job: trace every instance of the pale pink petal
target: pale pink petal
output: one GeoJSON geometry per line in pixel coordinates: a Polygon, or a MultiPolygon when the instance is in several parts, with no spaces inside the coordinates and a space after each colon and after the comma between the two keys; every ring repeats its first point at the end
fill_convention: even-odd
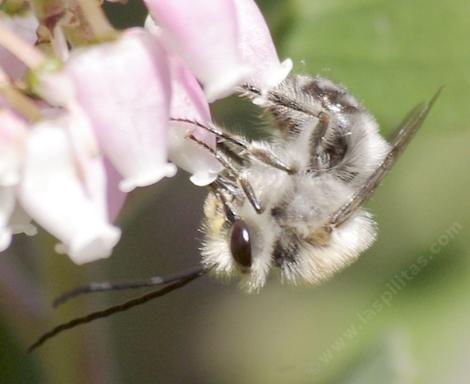
{"type": "Polygon", "coordinates": [[[291,70],[293,65],[290,58],[280,63],[270,32],[264,18],[254,0],[234,0],[237,13],[239,40],[239,46],[244,64],[249,65],[253,70],[251,74],[246,80],[249,83],[257,86],[264,90],[269,89],[277,85],[284,80],[291,70]]]}
{"type": "Polygon", "coordinates": [[[4,187],[0,186],[0,252],[4,251],[9,245],[11,241],[12,232],[9,226],[9,221],[14,209],[15,203],[15,196],[14,187],[4,187]]]}
{"type": "Polygon", "coordinates": [[[96,207],[81,179],[69,136],[64,128],[67,124],[61,119],[44,121],[35,125],[30,133],[24,170],[23,177],[18,189],[18,197],[23,207],[34,220],[63,243],[66,251],[74,262],[80,264],[109,256],[120,236],[120,231],[104,220],[101,210],[96,207]]]}
{"type": "MultiPolygon", "coordinates": [[[[38,21],[32,13],[28,13],[24,15],[19,15],[11,16],[0,11],[0,24],[8,28],[24,40],[32,44],[36,41],[36,30],[38,26],[38,21]]],[[[5,49],[0,46],[0,66],[11,78],[16,79],[21,77],[26,73],[27,69],[26,65],[15,57],[15,56],[5,49]]]]}
{"type": "Polygon", "coordinates": [[[167,163],[168,117],[171,93],[169,75],[165,54],[154,37],[147,32],[132,30],[116,41],[102,44],[81,50],[72,55],[66,66],[66,71],[72,78],[77,94],[78,102],[90,119],[101,147],[108,158],[123,177],[119,188],[127,193],[136,187],[149,185],[158,181],[165,176],[173,176],[176,171],[174,165],[167,163]]]}
{"type": "MultiPolygon", "coordinates": [[[[198,128],[191,124],[180,122],[171,122],[169,136],[169,159],[183,169],[193,174],[190,179],[197,186],[204,186],[214,181],[222,167],[215,157],[206,149],[188,138],[191,134],[211,147],[215,149],[215,136],[202,128],[198,128]]],[[[172,98],[170,116],[174,118],[185,119],[207,125],[211,122],[210,110],[202,90],[197,81],[188,69],[175,57],[171,59],[172,98]]]]}
{"type": "Polygon", "coordinates": [[[106,186],[106,173],[102,155],[100,150],[90,122],[82,110],[77,106],[71,106],[68,112],[56,120],[69,136],[69,140],[70,146],[77,170],[77,174],[89,198],[104,220],[108,219],[107,213],[106,186]]]}
{"type": "Polygon", "coordinates": [[[8,225],[10,229],[13,234],[18,234],[23,233],[29,236],[33,236],[37,234],[37,227],[32,224],[32,220],[31,218],[18,203],[17,203],[12,214],[11,213],[10,219],[8,225]]]}
{"type": "Polygon", "coordinates": [[[249,69],[243,65],[238,47],[237,16],[233,0],[144,0],[152,16],[162,31],[162,40],[168,49],[173,50],[188,66],[192,72],[204,85],[205,94],[210,102],[233,93],[236,86],[241,84],[243,80],[249,73],[249,69]]]}
{"type": "MultiPolygon", "coordinates": [[[[172,94],[170,113],[171,118],[183,118],[197,121],[201,123],[209,123],[211,119],[210,109],[203,92],[197,80],[178,58],[174,57],[170,57],[170,62],[172,94]]],[[[215,137],[210,133],[206,138],[212,137],[213,141],[211,145],[215,145],[215,137]]],[[[207,131],[202,132],[207,134],[207,131]]]]}
{"type": "Polygon", "coordinates": [[[25,122],[12,112],[6,109],[0,109],[0,251],[6,249],[10,243],[12,234],[20,233],[24,232],[30,234],[34,233],[34,228],[27,219],[23,220],[24,216],[21,215],[21,208],[15,204],[15,187],[19,182],[22,175],[22,170],[26,153],[28,133],[25,122]]]}
{"type": "Polygon", "coordinates": [[[5,109],[0,109],[0,186],[12,186],[17,184],[20,178],[23,161],[25,154],[27,131],[25,123],[19,118],[11,112],[5,109]]]}
{"type": "Polygon", "coordinates": [[[211,153],[196,143],[188,139],[188,134],[192,129],[191,125],[182,123],[176,124],[172,123],[170,131],[170,138],[169,142],[170,154],[170,159],[180,167],[188,172],[192,173],[190,179],[196,186],[204,186],[210,184],[216,179],[218,174],[222,169],[221,165],[217,162],[211,153]]]}
{"type": "Polygon", "coordinates": [[[76,89],[73,80],[68,73],[62,70],[49,70],[49,68],[40,69],[40,70],[35,73],[36,76],[33,90],[51,105],[57,107],[67,107],[76,103],[76,89]]]}
{"type": "Polygon", "coordinates": [[[119,189],[119,183],[121,182],[122,178],[119,173],[111,163],[105,157],[104,162],[106,174],[107,185],[106,190],[108,209],[108,216],[111,222],[114,222],[118,215],[126,200],[127,194],[123,192],[119,189]]]}

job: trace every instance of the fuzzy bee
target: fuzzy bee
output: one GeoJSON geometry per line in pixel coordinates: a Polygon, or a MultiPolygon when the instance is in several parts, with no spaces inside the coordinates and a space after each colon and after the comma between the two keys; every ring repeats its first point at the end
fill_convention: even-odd
{"type": "Polygon", "coordinates": [[[201,266],[175,275],[121,283],[94,283],[68,291],[56,299],[55,306],[81,294],[102,291],[160,286],[164,287],[119,305],[81,317],[59,325],[43,335],[30,347],[30,351],[62,331],[130,308],[166,294],[185,285],[209,271],[221,277],[239,277],[242,288],[250,292],[259,290],[265,283],[272,268],[280,269],[281,279],[294,284],[303,282],[315,284],[325,280],[354,261],[361,253],[370,247],[376,236],[376,225],[371,215],[362,206],[382,180],[421,125],[440,92],[429,101],[414,108],[387,141],[378,133],[378,124],[370,113],[343,87],[324,78],[301,75],[291,75],[274,89],[264,92],[251,85],[243,85],[243,94],[272,114],[277,126],[270,140],[252,141],[214,126],[205,126],[195,121],[178,120],[211,131],[217,138],[216,149],[211,148],[193,136],[188,137],[213,153],[225,168],[210,186],[210,191],[204,205],[202,260],[201,266]]]}
{"type": "Polygon", "coordinates": [[[215,153],[225,167],[214,184],[205,204],[203,230],[205,237],[202,249],[202,262],[205,267],[224,277],[239,276],[242,287],[249,291],[257,291],[264,285],[272,267],[280,269],[281,279],[294,284],[299,282],[316,283],[323,281],[352,262],[373,243],[376,236],[376,225],[371,215],[361,207],[388,171],[420,125],[433,102],[418,106],[398,129],[389,144],[378,132],[378,124],[372,116],[345,88],[324,78],[300,75],[289,77],[276,88],[264,94],[253,86],[245,86],[245,94],[271,113],[277,124],[276,134],[268,141],[250,141],[213,127],[207,128],[221,139],[215,153]]]}

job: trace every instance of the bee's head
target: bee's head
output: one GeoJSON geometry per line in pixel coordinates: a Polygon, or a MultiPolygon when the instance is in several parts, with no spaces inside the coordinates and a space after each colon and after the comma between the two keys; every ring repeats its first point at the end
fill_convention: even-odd
{"type": "Polygon", "coordinates": [[[249,291],[255,291],[261,288],[264,284],[272,263],[272,259],[270,251],[272,241],[270,231],[266,231],[263,224],[263,216],[254,212],[251,207],[236,206],[238,215],[231,218],[227,216],[222,204],[213,194],[209,194],[204,207],[205,219],[203,225],[203,230],[205,237],[201,251],[203,264],[214,271],[219,276],[228,278],[239,277],[243,288],[249,291]]]}

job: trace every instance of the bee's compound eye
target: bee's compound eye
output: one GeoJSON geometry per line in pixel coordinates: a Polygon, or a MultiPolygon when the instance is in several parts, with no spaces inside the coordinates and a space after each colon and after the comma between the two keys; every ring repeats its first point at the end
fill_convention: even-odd
{"type": "Polygon", "coordinates": [[[243,267],[247,268],[251,267],[252,263],[252,257],[251,250],[250,237],[247,224],[242,220],[236,219],[233,224],[231,229],[230,238],[230,249],[233,257],[238,264],[243,267]]]}

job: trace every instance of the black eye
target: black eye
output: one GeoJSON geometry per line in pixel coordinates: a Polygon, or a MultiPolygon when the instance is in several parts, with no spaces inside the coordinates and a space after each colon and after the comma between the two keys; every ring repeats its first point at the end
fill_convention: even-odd
{"type": "Polygon", "coordinates": [[[243,220],[236,219],[233,224],[231,229],[230,240],[230,249],[233,257],[238,264],[243,267],[247,268],[251,267],[252,263],[251,246],[250,241],[250,237],[247,225],[243,220]]]}

